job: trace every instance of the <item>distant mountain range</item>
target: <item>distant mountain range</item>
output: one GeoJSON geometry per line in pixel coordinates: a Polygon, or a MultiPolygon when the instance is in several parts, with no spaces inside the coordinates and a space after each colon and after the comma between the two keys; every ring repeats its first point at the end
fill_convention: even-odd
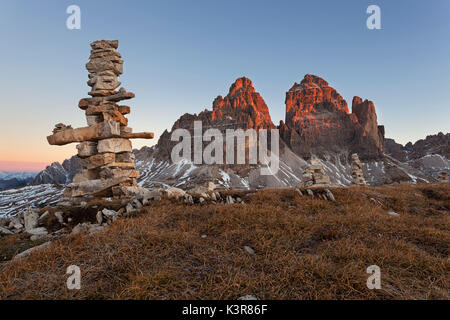
{"type": "MultiPolygon", "coordinates": [[[[438,171],[449,171],[449,146],[450,134],[438,134],[403,146],[390,139],[384,138],[384,127],[377,123],[377,116],[373,102],[354,96],[350,114],[346,100],[322,78],[307,74],[300,83],[295,83],[286,93],[286,119],[277,126],[272,122],[268,108],[263,98],[254,88],[250,79],[244,77],[236,80],[225,97],[219,96],[212,102],[212,110],[205,110],[197,114],[184,114],[173,124],[171,132],[165,130],[155,146],[134,150],[137,167],[141,174],[138,180],[142,186],[149,187],[165,185],[174,185],[186,189],[208,181],[214,181],[223,187],[235,188],[286,187],[298,184],[303,178],[303,170],[307,165],[307,160],[314,157],[321,159],[325,170],[334,184],[347,185],[351,183],[350,157],[352,153],[358,153],[364,165],[363,171],[369,185],[378,185],[399,182],[433,182],[438,171]],[[280,171],[274,176],[261,176],[257,174],[258,166],[246,165],[194,165],[190,160],[175,164],[170,161],[171,148],[177,143],[170,140],[172,131],[179,128],[184,128],[192,131],[194,121],[201,120],[204,130],[211,127],[224,129],[271,129],[278,128],[280,133],[280,171]]],[[[63,184],[69,183],[79,168],[78,158],[74,156],[60,164],[55,162],[35,177],[33,184],[42,184],[46,183],[63,184]]]]}
{"type": "Polygon", "coordinates": [[[444,134],[441,132],[435,135],[430,135],[423,139],[416,141],[414,144],[410,142],[404,146],[395,142],[393,139],[385,139],[385,152],[400,161],[408,164],[413,167],[422,171],[426,174],[436,177],[437,173],[441,171],[449,171],[450,163],[450,133],[444,134]]]}
{"type": "Polygon", "coordinates": [[[74,156],[69,159],[67,159],[61,164],[58,162],[54,162],[44,170],[37,174],[32,182],[33,185],[46,184],[56,184],[63,185],[67,184],[71,182],[74,176],[79,170],[81,168],[80,165],[78,156],[74,156]]]}
{"type": "Polygon", "coordinates": [[[32,183],[35,177],[38,173],[39,172],[14,172],[0,171],[0,190],[5,189],[28,185],[28,184],[32,183]]]}
{"type": "MultiPolygon", "coordinates": [[[[364,178],[369,185],[379,185],[395,183],[435,182],[438,171],[450,172],[450,134],[439,133],[413,143],[409,143],[404,146],[384,137],[384,127],[377,123],[377,116],[373,102],[356,97],[352,99],[351,113],[343,97],[323,79],[312,75],[306,75],[300,83],[296,83],[286,92],[286,118],[277,125],[272,122],[267,104],[247,77],[239,78],[231,86],[226,97],[219,96],[212,102],[212,110],[205,110],[197,114],[183,114],[173,125],[170,132],[165,130],[155,146],[134,150],[137,168],[140,172],[139,185],[150,188],[168,185],[186,189],[211,181],[224,188],[234,188],[241,189],[296,186],[304,180],[303,173],[310,159],[315,158],[320,160],[326,173],[330,178],[332,184],[351,185],[351,155],[356,152],[362,161],[364,178]],[[280,137],[279,171],[273,176],[263,176],[259,174],[260,165],[196,165],[188,160],[173,164],[170,157],[172,148],[177,142],[171,141],[171,132],[179,128],[193,131],[194,121],[202,121],[203,134],[207,128],[217,128],[223,132],[227,129],[279,129],[280,137]]],[[[37,174],[16,173],[16,175],[0,175],[0,185],[4,189],[31,184],[22,190],[0,191],[0,212],[13,213],[16,204],[20,208],[29,194],[33,194],[33,203],[40,206],[56,199],[61,195],[63,185],[69,184],[80,168],[79,158],[74,156],[61,163],[55,162],[37,174]]]]}

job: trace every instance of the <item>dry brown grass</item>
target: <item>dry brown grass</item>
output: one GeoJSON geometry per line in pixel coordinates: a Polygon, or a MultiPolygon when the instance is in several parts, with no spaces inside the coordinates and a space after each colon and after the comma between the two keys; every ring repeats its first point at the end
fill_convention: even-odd
{"type": "Polygon", "coordinates": [[[265,190],[250,194],[241,194],[246,204],[190,206],[167,200],[155,203],[134,217],[117,220],[107,231],[91,236],[83,234],[61,239],[19,261],[13,261],[0,269],[0,299],[235,299],[243,295],[252,294],[264,299],[449,299],[449,275],[450,211],[449,184],[428,185],[399,185],[391,187],[357,187],[333,189],[337,201],[333,202],[297,195],[294,190],[265,190]],[[79,265],[82,273],[81,290],[70,291],[66,287],[66,268],[71,264],[79,265]],[[368,290],[366,267],[376,264],[382,269],[382,290],[368,290]],[[248,254],[242,246],[249,246],[255,250],[255,255],[248,254]],[[385,214],[389,209],[398,213],[398,217],[385,214]]]}

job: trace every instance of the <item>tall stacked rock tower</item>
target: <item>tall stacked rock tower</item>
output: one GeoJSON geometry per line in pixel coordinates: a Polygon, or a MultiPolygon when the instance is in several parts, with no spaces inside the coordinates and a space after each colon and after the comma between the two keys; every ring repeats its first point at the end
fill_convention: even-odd
{"type": "Polygon", "coordinates": [[[311,159],[309,162],[309,166],[304,170],[303,175],[304,181],[303,179],[302,186],[307,187],[314,185],[330,185],[330,180],[329,176],[325,173],[322,163],[319,160],[315,159],[311,159]]]}
{"type": "Polygon", "coordinates": [[[124,116],[130,113],[130,107],[117,104],[123,100],[134,98],[134,94],[122,88],[115,90],[121,85],[117,78],[123,73],[123,61],[120,54],[116,50],[118,46],[118,40],[110,41],[102,40],[91,43],[91,55],[86,67],[89,72],[89,79],[87,83],[92,89],[88,94],[92,97],[80,99],[79,108],[85,111],[88,126],[74,129],[63,124],[57,124],[52,134],[46,138],[51,145],[63,145],[75,142],[81,142],[77,145],[78,155],[81,159],[81,171],[75,175],[73,182],[68,185],[63,196],[67,198],[75,198],[87,196],[120,196],[126,194],[126,190],[137,186],[136,179],[140,174],[135,168],[135,161],[130,138],[142,138],[149,139],[153,138],[153,133],[146,132],[138,133],[132,133],[132,129],[128,125],[128,119],[124,116]]]}
{"type": "Polygon", "coordinates": [[[352,153],[352,180],[353,184],[358,185],[366,185],[366,182],[362,170],[363,166],[359,158],[358,154],[354,153],[353,155],[352,153]]]}

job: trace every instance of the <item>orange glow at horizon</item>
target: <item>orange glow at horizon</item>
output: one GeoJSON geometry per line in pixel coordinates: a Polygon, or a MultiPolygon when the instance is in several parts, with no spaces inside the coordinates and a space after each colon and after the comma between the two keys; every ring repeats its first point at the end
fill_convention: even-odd
{"type": "Polygon", "coordinates": [[[28,172],[37,172],[47,168],[45,167],[51,164],[47,162],[33,162],[11,161],[0,161],[0,171],[19,172],[25,171],[28,172]]]}
{"type": "MultiPolygon", "coordinates": [[[[27,139],[6,139],[0,140],[0,150],[9,150],[4,154],[0,154],[0,171],[7,171],[14,172],[29,171],[34,172],[43,170],[54,162],[58,162],[62,164],[64,160],[68,159],[77,154],[76,148],[74,144],[63,146],[52,146],[47,143],[37,135],[34,137],[30,135],[27,139]]],[[[138,140],[133,141],[133,147],[139,149],[145,146],[151,146],[147,140],[138,140]]],[[[152,141],[154,145],[156,141],[152,141]]]]}

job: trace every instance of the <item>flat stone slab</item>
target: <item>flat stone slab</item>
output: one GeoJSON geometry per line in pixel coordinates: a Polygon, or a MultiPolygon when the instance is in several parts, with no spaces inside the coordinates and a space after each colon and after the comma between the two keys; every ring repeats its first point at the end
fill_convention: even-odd
{"type": "Polygon", "coordinates": [[[68,198],[79,197],[88,195],[97,196],[101,196],[109,190],[110,188],[128,180],[128,177],[117,177],[119,178],[105,179],[100,179],[85,181],[77,183],[72,183],[67,186],[63,196],[64,198],[68,198]]]}
{"type": "Polygon", "coordinates": [[[78,128],[74,129],[70,129],[57,132],[52,135],[47,137],[47,139],[50,145],[64,145],[69,144],[75,142],[94,141],[113,137],[120,136],[120,124],[117,122],[103,122],[98,124],[87,127],[78,128]]]}
{"type": "Polygon", "coordinates": [[[100,154],[94,155],[88,158],[82,159],[80,161],[81,166],[87,169],[94,169],[115,162],[115,154],[113,153],[102,153],[100,154]]]}
{"type": "Polygon", "coordinates": [[[127,139],[119,138],[113,138],[109,139],[99,140],[97,147],[99,153],[115,153],[128,152],[132,152],[132,146],[131,142],[127,139]]]}
{"type": "Polygon", "coordinates": [[[89,142],[83,142],[77,145],[76,147],[78,151],[78,156],[81,158],[83,158],[91,156],[97,154],[97,143],[95,142],[91,142],[87,141],[89,142]]]}

